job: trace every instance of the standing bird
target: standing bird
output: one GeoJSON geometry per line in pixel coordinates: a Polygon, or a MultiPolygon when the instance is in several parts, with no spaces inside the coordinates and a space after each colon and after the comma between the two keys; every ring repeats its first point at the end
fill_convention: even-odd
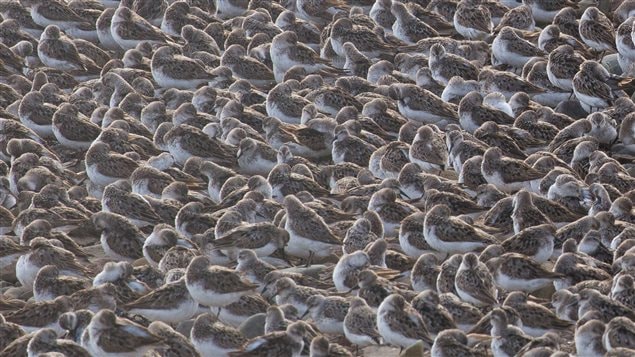
{"type": "Polygon", "coordinates": [[[374,344],[379,344],[381,337],[377,329],[376,320],[376,315],[372,308],[367,304],[365,300],[359,297],[353,297],[350,302],[349,310],[344,320],[344,334],[347,339],[358,347],[365,347],[374,344]]]}
{"type": "Polygon", "coordinates": [[[479,69],[472,63],[460,56],[447,52],[441,43],[436,43],[430,49],[429,62],[429,66],[434,80],[446,86],[454,76],[458,76],[465,80],[478,80],[479,69]]]}
{"type": "Polygon", "coordinates": [[[389,56],[395,52],[394,46],[387,43],[378,35],[370,29],[362,26],[355,26],[350,18],[340,18],[331,26],[331,44],[333,49],[338,56],[345,57],[345,52],[343,47],[344,43],[349,42],[353,43],[358,50],[370,58],[379,58],[383,56],[389,56]]]}
{"type": "Polygon", "coordinates": [[[247,56],[247,50],[242,46],[238,44],[234,44],[225,49],[221,58],[221,65],[226,66],[232,71],[234,77],[244,79],[253,85],[260,88],[269,88],[276,83],[272,70],[261,62],[251,57],[247,56]]]}
{"type": "Polygon", "coordinates": [[[515,356],[527,343],[531,342],[531,338],[522,332],[522,330],[514,325],[510,325],[506,314],[501,308],[495,308],[491,313],[491,334],[492,338],[491,343],[491,349],[495,356],[515,356]]]}
{"type": "Polygon", "coordinates": [[[327,257],[340,249],[341,241],[332,231],[322,218],[312,209],[303,204],[299,199],[292,195],[284,197],[284,206],[286,210],[286,218],[285,229],[289,232],[290,238],[285,250],[291,255],[300,257],[309,258],[314,256],[321,257],[327,257]]]}
{"type": "Polygon", "coordinates": [[[69,39],[62,35],[60,28],[54,25],[49,25],[44,31],[41,36],[37,48],[37,53],[39,58],[45,65],[62,71],[73,70],[85,70],[86,68],[74,43],[69,39]]]}
{"type": "Polygon", "coordinates": [[[463,257],[455,278],[455,287],[458,294],[461,299],[476,306],[489,306],[497,304],[497,290],[492,276],[485,264],[479,261],[475,253],[466,253],[463,257]]]}
{"type": "Polygon", "coordinates": [[[377,325],[379,333],[386,343],[401,347],[406,348],[421,340],[429,348],[432,344],[432,340],[419,313],[400,295],[396,294],[392,294],[384,299],[377,311],[377,325]]]}
{"type": "Polygon", "coordinates": [[[240,351],[230,353],[229,355],[233,357],[266,356],[300,356],[304,346],[304,336],[308,333],[307,328],[308,325],[302,321],[298,321],[289,324],[285,331],[276,331],[262,336],[256,337],[244,343],[240,351]]]}
{"type": "Polygon", "coordinates": [[[596,51],[603,53],[610,50],[616,50],[615,37],[615,32],[611,20],[597,8],[592,6],[585,10],[580,20],[579,27],[579,32],[583,42],[596,51]]]}
{"type": "Polygon", "coordinates": [[[502,28],[499,34],[497,35],[492,44],[492,55],[498,62],[517,68],[522,68],[528,61],[534,57],[543,57],[546,53],[532,43],[523,39],[517,34],[513,28],[507,26],[502,28]]]}
{"type": "Polygon", "coordinates": [[[82,338],[82,344],[93,356],[104,356],[115,355],[124,356],[141,355],[155,348],[162,346],[160,337],[153,334],[144,327],[126,319],[119,318],[110,310],[102,310],[94,315],[86,329],[82,338]]]}
{"type": "Polygon", "coordinates": [[[550,51],[547,64],[547,75],[550,82],[555,86],[566,91],[573,91],[573,78],[579,70],[580,66],[586,59],[580,54],[574,51],[573,47],[567,44],[563,44],[550,51]]]}
{"type": "Polygon", "coordinates": [[[480,0],[462,0],[457,6],[453,18],[454,26],[457,32],[464,37],[470,40],[483,40],[492,32],[493,26],[490,11],[484,6],[480,0]]]}
{"type": "Polygon", "coordinates": [[[448,153],[443,134],[435,125],[424,125],[417,130],[417,133],[409,149],[409,157],[410,161],[418,165],[425,172],[437,172],[445,168],[448,162],[448,153]]]}
{"type": "Polygon", "coordinates": [[[585,109],[589,112],[606,108],[612,105],[618,97],[615,91],[628,88],[633,86],[633,78],[623,78],[610,74],[599,62],[588,60],[581,64],[579,70],[573,78],[573,90],[575,95],[585,109]]]}
{"type": "Polygon", "coordinates": [[[239,300],[241,296],[246,295],[253,294],[259,286],[249,282],[238,273],[230,269],[215,265],[211,265],[210,257],[204,256],[198,256],[191,261],[186,270],[185,279],[187,288],[193,298],[201,304],[208,306],[226,306],[239,300]]]}
{"type": "MultiPolygon", "coordinates": [[[[272,40],[269,51],[273,66],[274,77],[278,83],[283,82],[284,77],[288,70],[296,66],[303,69],[307,75],[312,73],[329,74],[343,74],[340,70],[332,66],[329,61],[324,59],[310,47],[300,42],[296,33],[291,31],[286,31],[275,36],[272,40]]],[[[342,47],[342,56],[344,56],[344,52],[342,47]]]]}
{"type": "Polygon", "coordinates": [[[113,39],[119,47],[125,50],[133,49],[138,45],[144,42],[148,42],[152,44],[164,44],[169,42],[169,38],[159,29],[127,7],[121,5],[115,11],[112,17],[110,28],[113,39]]]}
{"type": "Polygon", "coordinates": [[[391,11],[395,18],[396,19],[392,26],[393,35],[403,42],[411,45],[416,43],[420,40],[438,36],[438,32],[430,26],[409,12],[405,4],[394,0],[391,7],[391,11]]]}
{"type": "Polygon", "coordinates": [[[151,72],[154,79],[161,87],[172,87],[182,89],[192,89],[209,82],[216,78],[217,76],[208,71],[200,62],[181,55],[180,56],[179,50],[171,46],[164,46],[155,51],[152,57],[151,66],[151,72]]]}
{"type": "Polygon", "coordinates": [[[456,217],[451,216],[450,208],[444,204],[438,204],[428,210],[424,222],[424,229],[423,233],[426,241],[430,247],[440,252],[447,253],[464,253],[483,249],[489,245],[495,243],[496,239],[492,236],[468,223],[456,217]]]}
{"type": "Polygon", "coordinates": [[[481,168],[481,173],[487,182],[494,185],[504,192],[511,192],[519,190],[523,188],[534,192],[538,192],[538,185],[544,174],[528,165],[523,161],[511,158],[504,157],[501,149],[497,147],[492,147],[487,150],[483,156],[481,168]]]}

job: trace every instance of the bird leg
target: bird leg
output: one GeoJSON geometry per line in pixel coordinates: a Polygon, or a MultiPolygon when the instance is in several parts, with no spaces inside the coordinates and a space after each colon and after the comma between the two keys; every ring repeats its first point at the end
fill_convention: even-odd
{"type": "Polygon", "coordinates": [[[313,251],[309,251],[309,257],[307,258],[307,262],[305,266],[307,268],[311,266],[313,258],[315,254],[313,251]]]}

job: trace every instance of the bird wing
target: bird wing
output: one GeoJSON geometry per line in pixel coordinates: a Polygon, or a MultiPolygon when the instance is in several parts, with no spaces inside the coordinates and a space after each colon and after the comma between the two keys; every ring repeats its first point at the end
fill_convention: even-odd
{"type": "Polygon", "coordinates": [[[502,178],[505,182],[516,182],[529,181],[541,178],[544,176],[542,173],[534,169],[530,166],[521,161],[512,159],[505,159],[505,158],[501,160],[504,164],[504,168],[501,170],[499,170],[502,178]]]}
{"type": "Polygon", "coordinates": [[[195,60],[190,59],[183,56],[175,56],[175,60],[162,64],[165,68],[164,72],[169,72],[177,78],[175,79],[185,79],[183,80],[192,79],[214,79],[214,75],[208,73],[201,63],[195,60]]]}
{"type": "Polygon", "coordinates": [[[173,308],[179,305],[179,301],[178,296],[185,297],[189,295],[189,292],[183,282],[179,283],[172,283],[150,292],[147,294],[132,302],[125,305],[125,309],[132,309],[136,308],[141,309],[160,309],[173,308]]]}
{"type": "Polygon", "coordinates": [[[218,248],[231,248],[233,247],[247,249],[253,249],[260,248],[266,245],[270,242],[272,237],[271,233],[276,234],[272,232],[276,227],[268,223],[262,223],[260,224],[255,224],[244,226],[240,226],[233,229],[221,238],[216,239],[210,242],[213,245],[218,248]]]}
{"type": "Polygon", "coordinates": [[[107,333],[100,334],[97,342],[106,352],[113,353],[121,353],[130,352],[142,346],[158,343],[160,342],[160,338],[152,334],[144,328],[136,325],[127,325],[119,324],[114,328],[109,329],[107,333]]]}

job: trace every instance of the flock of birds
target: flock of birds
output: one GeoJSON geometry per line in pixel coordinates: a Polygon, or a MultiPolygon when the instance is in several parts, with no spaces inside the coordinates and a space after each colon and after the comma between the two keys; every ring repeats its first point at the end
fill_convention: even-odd
{"type": "Polygon", "coordinates": [[[571,0],[281,0],[1,0],[0,5],[0,307],[0,356],[345,356],[371,354],[387,346],[413,356],[635,356],[635,104],[629,96],[635,87],[635,0],[583,5],[571,0]]]}

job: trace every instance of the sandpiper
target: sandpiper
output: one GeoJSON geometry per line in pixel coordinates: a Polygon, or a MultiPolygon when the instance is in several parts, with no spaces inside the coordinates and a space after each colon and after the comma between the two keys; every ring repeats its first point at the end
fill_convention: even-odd
{"type": "Polygon", "coordinates": [[[575,95],[582,104],[586,106],[588,112],[607,107],[612,104],[617,97],[614,91],[630,86],[630,80],[622,80],[612,75],[599,63],[591,60],[587,60],[580,65],[579,70],[573,78],[573,90],[575,95]]]}
{"type": "Polygon", "coordinates": [[[583,42],[593,49],[597,51],[615,50],[615,32],[611,20],[597,8],[592,6],[585,10],[580,19],[579,28],[580,36],[583,42]]]}
{"type": "Polygon", "coordinates": [[[359,347],[363,347],[374,344],[379,344],[381,338],[376,326],[376,314],[366,303],[362,298],[357,297],[353,297],[350,301],[349,309],[345,317],[343,329],[344,334],[349,341],[359,347]]]}
{"type": "Polygon", "coordinates": [[[198,316],[195,320],[190,333],[190,340],[200,354],[205,357],[220,356],[227,356],[230,352],[238,350],[246,340],[238,330],[232,327],[223,324],[213,315],[209,313],[205,313],[198,316]]]}
{"type": "Polygon", "coordinates": [[[91,219],[98,230],[101,230],[101,236],[100,240],[105,253],[115,259],[127,260],[131,261],[143,257],[142,249],[145,238],[144,234],[127,218],[118,214],[107,212],[100,212],[93,215],[91,219]]]}
{"type": "Polygon", "coordinates": [[[322,257],[327,257],[333,253],[341,244],[341,240],[334,234],[321,217],[316,214],[315,211],[303,204],[295,196],[291,195],[284,198],[284,203],[287,215],[285,226],[285,230],[289,233],[290,238],[285,250],[292,255],[307,258],[311,256],[322,257]]]}
{"type": "Polygon", "coordinates": [[[473,253],[468,253],[463,256],[461,265],[457,271],[456,276],[455,287],[459,297],[463,300],[478,306],[485,306],[494,305],[498,304],[497,297],[498,292],[494,284],[494,279],[484,263],[478,261],[478,257],[473,253]]]}
{"type": "Polygon", "coordinates": [[[155,51],[152,57],[152,75],[159,85],[166,87],[173,87],[181,89],[191,89],[196,88],[213,80],[216,76],[212,73],[200,63],[196,61],[179,54],[178,50],[171,46],[164,46],[155,51]]]}
{"type": "Polygon", "coordinates": [[[331,297],[326,297],[319,295],[308,297],[307,302],[308,308],[306,314],[310,314],[313,321],[321,332],[329,334],[344,334],[344,321],[350,305],[348,301],[344,298],[335,296],[331,297]]]}
{"type": "Polygon", "coordinates": [[[89,352],[81,346],[74,342],[63,339],[58,339],[57,332],[52,329],[45,328],[36,332],[28,343],[27,350],[28,355],[37,355],[58,352],[64,355],[83,356],[90,356],[89,352]]]}
{"type": "Polygon", "coordinates": [[[143,42],[158,43],[165,43],[169,41],[168,37],[156,27],[127,7],[121,6],[116,9],[112,16],[110,28],[112,38],[117,45],[125,50],[134,48],[139,44],[143,42]]]}
{"type": "Polygon", "coordinates": [[[187,288],[194,299],[200,303],[209,306],[223,306],[228,305],[234,302],[244,295],[253,293],[257,286],[244,280],[239,274],[232,270],[218,266],[210,266],[210,259],[205,256],[199,256],[192,260],[188,267],[185,280],[187,288]]]}
{"type": "Polygon", "coordinates": [[[490,34],[493,28],[493,25],[490,11],[478,1],[472,0],[462,0],[456,7],[453,17],[454,26],[457,32],[466,38],[472,40],[483,39],[490,34]]]}
{"type": "Polygon", "coordinates": [[[198,302],[194,300],[187,289],[185,281],[183,278],[175,282],[168,283],[134,301],[127,304],[121,307],[132,313],[141,315],[153,321],[161,321],[169,323],[174,323],[191,318],[198,310],[198,302]]]}
{"type": "Polygon", "coordinates": [[[424,345],[431,346],[433,341],[430,337],[423,321],[421,317],[401,295],[394,294],[387,297],[378,308],[377,315],[377,325],[378,331],[386,343],[398,346],[402,348],[406,348],[419,341],[423,341],[424,345]]]}
{"type": "Polygon", "coordinates": [[[528,60],[534,57],[543,57],[546,53],[532,43],[523,39],[517,35],[514,29],[508,26],[502,28],[492,43],[492,55],[501,63],[517,68],[522,68],[528,60]]]}
{"type": "Polygon", "coordinates": [[[119,318],[111,310],[102,310],[93,317],[82,338],[82,346],[92,354],[105,356],[112,355],[125,355],[130,356],[142,354],[154,348],[161,346],[161,339],[150,332],[144,327],[126,319],[119,318]]]}
{"type": "Polygon", "coordinates": [[[494,237],[456,217],[451,216],[450,209],[445,204],[440,204],[429,209],[426,215],[424,223],[424,235],[427,243],[435,250],[446,253],[463,253],[481,249],[497,241],[494,237]]]}

